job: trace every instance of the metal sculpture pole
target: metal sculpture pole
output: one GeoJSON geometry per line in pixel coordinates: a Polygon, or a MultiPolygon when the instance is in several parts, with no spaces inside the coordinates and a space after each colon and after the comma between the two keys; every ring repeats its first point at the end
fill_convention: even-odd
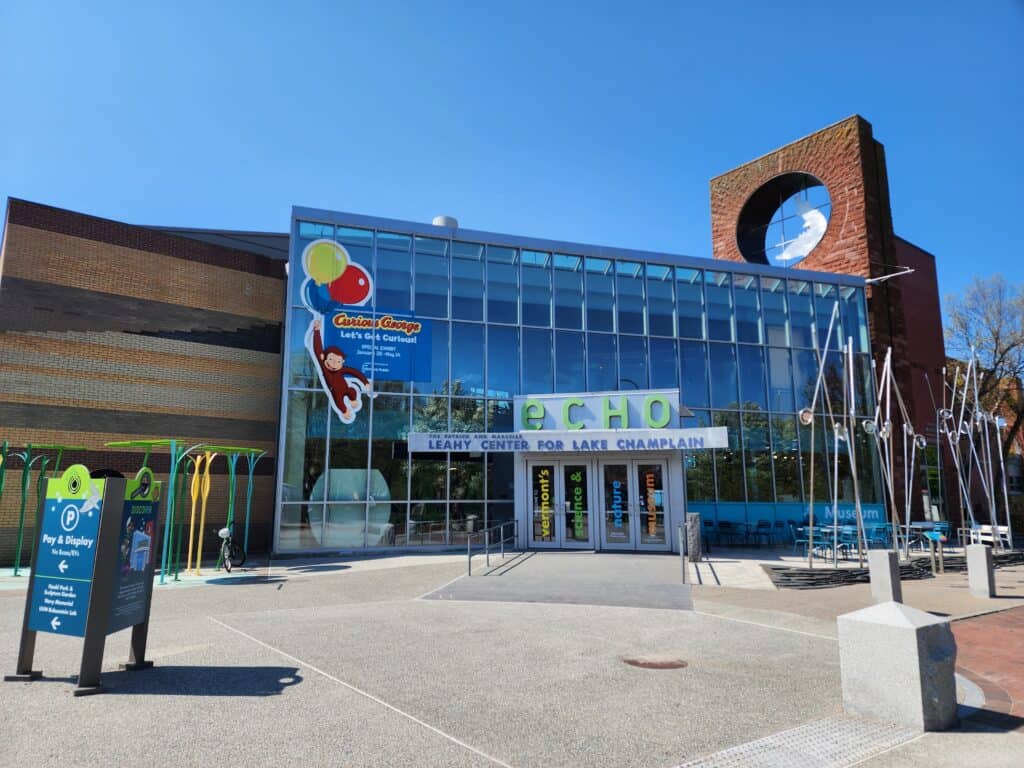
{"type": "Polygon", "coordinates": [[[256,465],[261,458],[266,455],[267,451],[262,451],[258,453],[253,452],[247,453],[248,469],[248,480],[246,498],[246,508],[243,547],[243,551],[248,552],[248,546],[250,523],[250,519],[253,491],[254,472],[256,465]]]}

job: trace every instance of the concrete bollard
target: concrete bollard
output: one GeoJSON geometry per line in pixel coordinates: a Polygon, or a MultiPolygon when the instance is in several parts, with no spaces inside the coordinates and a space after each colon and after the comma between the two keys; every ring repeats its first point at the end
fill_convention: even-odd
{"type": "Polygon", "coordinates": [[[868,551],[868,557],[869,573],[872,597],[877,604],[892,601],[902,604],[902,591],[897,553],[890,550],[873,549],[868,551]]]}
{"type": "Polygon", "coordinates": [[[996,594],[992,549],[984,544],[972,544],[965,547],[968,573],[969,590],[972,596],[980,598],[994,598],[996,594]]]}
{"type": "Polygon", "coordinates": [[[849,713],[895,722],[926,731],[944,730],[957,724],[957,708],[955,678],[956,644],[948,621],[897,602],[887,602],[837,617],[844,708],[849,713]]]}
{"type": "Polygon", "coordinates": [[[689,562],[696,563],[701,561],[703,544],[701,530],[701,516],[697,513],[686,513],[686,532],[688,549],[687,550],[689,562]]]}

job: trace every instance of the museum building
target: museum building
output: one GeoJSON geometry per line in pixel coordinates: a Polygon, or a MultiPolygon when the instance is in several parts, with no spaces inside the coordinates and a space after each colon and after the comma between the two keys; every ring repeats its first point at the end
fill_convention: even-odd
{"type": "MultiPolygon", "coordinates": [[[[63,441],[87,449],[64,459],[129,471],[138,468],[138,451],[110,448],[110,441],[159,437],[264,447],[271,456],[256,471],[252,549],[282,553],[466,546],[467,536],[499,523],[516,520],[520,545],[531,547],[670,550],[684,513],[781,529],[807,515],[813,429],[816,510],[827,518],[833,444],[829,407],[838,412],[850,388],[858,415],[874,412],[872,366],[890,345],[916,430],[930,441],[913,503],[925,514],[946,517],[930,397],[945,363],[933,256],[893,234],[883,151],[867,122],[856,115],[711,180],[713,258],[708,259],[470,230],[447,216],[426,224],[296,206],[287,235],[134,226],[13,199],[8,204],[0,269],[0,438],[16,446],[63,441]],[[820,363],[824,368],[813,428],[797,415],[811,403],[820,363]],[[852,350],[852,387],[845,387],[843,346],[852,350]]],[[[866,518],[885,516],[876,452],[868,436],[859,432],[839,449],[840,517],[853,514],[853,465],[866,518]]],[[[0,560],[12,556],[13,493],[0,502],[0,560]]],[[[227,494],[228,470],[215,463],[212,501],[227,494]]],[[[152,456],[150,466],[166,474],[166,457],[152,456]]]]}

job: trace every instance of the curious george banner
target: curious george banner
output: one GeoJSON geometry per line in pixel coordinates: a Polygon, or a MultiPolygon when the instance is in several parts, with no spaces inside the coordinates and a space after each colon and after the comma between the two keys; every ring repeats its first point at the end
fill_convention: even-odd
{"type": "Polygon", "coordinates": [[[386,312],[382,307],[375,313],[369,310],[374,294],[372,277],[365,268],[352,260],[344,246],[330,239],[319,239],[308,244],[303,251],[301,260],[304,276],[301,294],[303,302],[313,315],[304,340],[322,386],[329,397],[334,410],[343,423],[352,423],[363,406],[364,396],[375,397],[373,381],[431,381],[431,343],[429,322],[386,312]]]}

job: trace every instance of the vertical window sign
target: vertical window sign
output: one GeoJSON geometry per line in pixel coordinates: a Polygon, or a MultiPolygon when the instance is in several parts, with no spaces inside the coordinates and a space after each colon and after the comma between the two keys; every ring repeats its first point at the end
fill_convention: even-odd
{"type": "Polygon", "coordinates": [[[567,499],[572,515],[573,537],[577,540],[584,540],[588,538],[587,523],[585,513],[588,507],[585,470],[580,466],[574,466],[566,473],[567,499]]]}
{"type": "Polygon", "coordinates": [[[314,363],[321,386],[329,398],[333,409],[343,423],[351,424],[362,407],[364,394],[375,397],[372,382],[375,378],[410,381],[415,371],[417,379],[430,376],[431,353],[430,324],[410,318],[401,318],[391,314],[375,315],[359,308],[368,304],[373,296],[373,281],[368,271],[352,260],[344,246],[332,239],[317,239],[302,249],[301,262],[303,283],[300,295],[305,306],[313,315],[305,336],[305,345],[314,363]]]}
{"type": "Polygon", "coordinates": [[[552,521],[553,517],[553,499],[554,495],[552,485],[553,478],[552,467],[547,465],[534,467],[534,509],[539,512],[540,524],[540,538],[545,541],[550,541],[553,537],[552,521]]]}

